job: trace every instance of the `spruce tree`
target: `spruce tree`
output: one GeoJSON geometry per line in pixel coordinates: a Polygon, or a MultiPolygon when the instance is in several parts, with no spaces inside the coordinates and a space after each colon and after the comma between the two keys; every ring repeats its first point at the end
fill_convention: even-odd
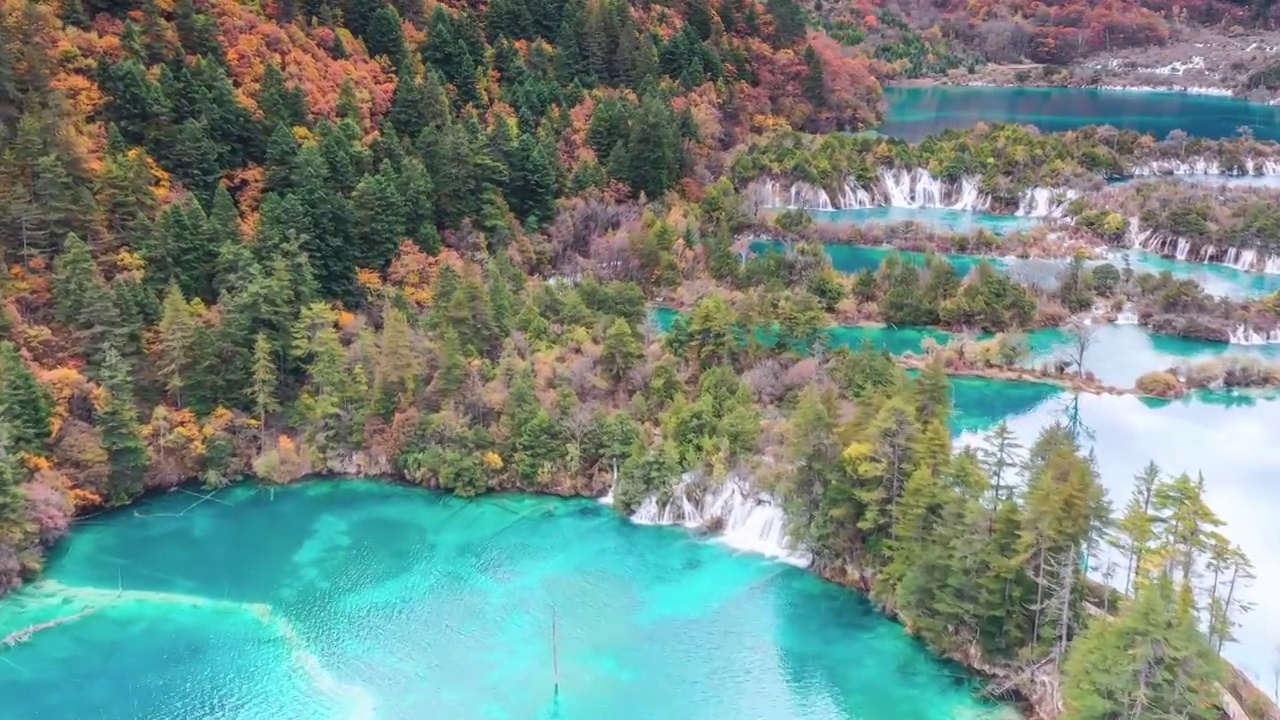
{"type": "Polygon", "coordinates": [[[557,172],[555,161],[552,156],[533,135],[526,133],[521,136],[514,150],[510,165],[510,173],[505,196],[512,210],[520,220],[538,225],[548,223],[554,216],[555,200],[558,193],[557,172]]]}
{"type": "Polygon", "coordinates": [[[77,327],[83,318],[82,314],[95,294],[102,292],[102,281],[87,244],[73,233],[67,236],[62,251],[54,261],[53,272],[53,284],[56,318],[62,323],[70,327],[77,327]]]}
{"type": "Polygon", "coordinates": [[[281,125],[287,128],[307,125],[308,113],[305,96],[300,88],[286,86],[284,78],[277,64],[273,62],[267,65],[257,98],[257,103],[262,113],[265,127],[271,129],[281,125]]]}
{"type": "Polygon", "coordinates": [[[372,57],[385,56],[391,63],[392,67],[399,68],[403,66],[408,57],[400,18],[398,13],[393,7],[383,6],[374,13],[364,36],[365,43],[369,53],[372,57]]]}
{"type": "Polygon", "coordinates": [[[502,37],[512,40],[529,39],[533,37],[533,21],[526,0],[492,0],[485,13],[484,22],[486,35],[490,42],[495,42],[502,37]]]}
{"type": "Polygon", "coordinates": [[[0,547],[20,548],[25,544],[28,536],[33,529],[28,513],[28,499],[21,486],[26,477],[26,473],[19,460],[10,440],[10,427],[6,424],[2,406],[0,408],[0,547]]]}
{"type": "Polygon", "coordinates": [[[978,450],[978,456],[993,485],[993,511],[1005,498],[1005,489],[1013,481],[1013,474],[1021,465],[1019,454],[1022,449],[1008,423],[1003,420],[986,436],[982,447],[978,450]]]}
{"type": "Polygon", "coordinates": [[[415,157],[406,157],[400,165],[399,190],[404,203],[406,232],[421,249],[429,254],[434,255],[439,251],[440,241],[435,225],[434,185],[422,162],[415,157]]]}
{"type": "Polygon", "coordinates": [[[13,454],[26,453],[33,455],[43,455],[46,451],[45,446],[50,436],[53,401],[49,391],[35,377],[12,343],[5,341],[0,343],[0,421],[7,429],[8,450],[13,454]]]}
{"type": "Polygon", "coordinates": [[[468,46],[459,23],[445,9],[443,5],[437,5],[430,22],[427,41],[422,48],[422,56],[425,63],[439,71],[443,76],[457,91],[459,105],[475,102],[479,99],[476,86],[478,78],[477,62],[468,46]]]}
{"type": "Polygon", "coordinates": [[[1196,626],[1194,617],[1179,612],[1174,581],[1164,572],[1134,598],[1124,604],[1115,619],[1097,615],[1070,648],[1063,671],[1064,719],[1069,720],[1112,720],[1116,718],[1181,718],[1187,720],[1214,720],[1220,716],[1215,706],[1221,669],[1217,658],[1196,626]]]}
{"type": "Polygon", "coordinates": [[[294,183],[294,175],[297,170],[299,150],[297,141],[289,127],[283,124],[278,124],[267,142],[265,159],[266,181],[266,189],[270,192],[283,192],[292,188],[294,183]]]}
{"type": "Polygon", "coordinates": [[[105,351],[100,377],[106,395],[106,400],[98,418],[98,426],[102,434],[102,445],[108,456],[110,471],[107,487],[107,501],[116,506],[129,502],[143,490],[147,458],[146,448],[140,435],[140,427],[137,409],[134,405],[133,386],[125,360],[113,347],[105,351]]]}
{"type": "Polygon", "coordinates": [[[644,193],[649,199],[659,199],[679,178],[683,160],[681,144],[676,128],[676,118],[668,105],[656,96],[650,95],[643,99],[636,117],[631,123],[626,144],[624,178],[636,193],[644,193]]]}
{"type": "Polygon", "coordinates": [[[259,433],[259,447],[266,449],[267,414],[280,408],[276,396],[278,381],[276,347],[265,333],[259,332],[254,338],[252,361],[252,377],[249,395],[258,417],[259,433]]]}
{"type": "Polygon", "coordinates": [[[175,406],[181,408],[183,404],[182,390],[189,384],[188,374],[194,363],[191,354],[195,337],[197,320],[194,312],[177,284],[170,284],[163,302],[161,318],[156,330],[155,354],[157,360],[155,370],[164,385],[164,389],[173,400],[175,406]]]}
{"type": "Polygon", "coordinates": [[[635,365],[643,355],[643,348],[632,327],[624,320],[618,317],[609,327],[604,336],[601,351],[600,363],[607,375],[616,382],[620,381],[635,365]]]}
{"type": "Polygon", "coordinates": [[[805,98],[816,108],[821,108],[826,105],[825,76],[822,60],[817,54],[812,45],[807,45],[803,57],[808,71],[804,79],[802,91],[805,98]]]}
{"type": "Polygon", "coordinates": [[[389,262],[400,242],[406,235],[407,210],[398,186],[398,178],[387,163],[378,174],[365,176],[356,187],[352,197],[352,207],[354,212],[355,232],[359,250],[356,261],[360,267],[382,270],[389,262]]]}
{"type": "Polygon", "coordinates": [[[1147,565],[1154,550],[1155,528],[1159,518],[1155,513],[1154,503],[1155,491],[1160,482],[1160,471],[1153,461],[1134,477],[1134,487],[1129,501],[1116,527],[1123,542],[1122,549],[1128,557],[1123,592],[1127,597],[1131,590],[1137,592],[1149,574],[1147,565]]]}
{"type": "Polygon", "coordinates": [[[407,64],[399,68],[396,88],[387,120],[402,137],[416,139],[427,126],[428,121],[425,90],[422,83],[418,78],[411,65],[407,64]]]}

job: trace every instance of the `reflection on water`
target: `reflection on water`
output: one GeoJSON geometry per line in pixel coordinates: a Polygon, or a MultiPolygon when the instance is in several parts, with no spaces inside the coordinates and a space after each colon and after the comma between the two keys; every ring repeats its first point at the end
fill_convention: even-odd
{"type": "Polygon", "coordinates": [[[1280,140],[1280,108],[1230,98],[1170,92],[1141,92],[1070,88],[1005,87],[1001,88],[946,86],[920,87],[885,87],[888,110],[879,132],[914,142],[948,128],[968,128],[977,123],[1013,122],[1034,125],[1045,131],[1063,131],[1090,125],[1108,124],[1117,128],[1150,133],[1161,139],[1177,128],[1193,136],[1217,139],[1238,136],[1241,125],[1249,127],[1257,139],[1280,140]]]}
{"type": "Polygon", "coordinates": [[[1024,443],[1028,443],[1047,423],[1068,421],[1073,413],[1088,432],[1081,435],[1083,444],[1094,451],[1103,482],[1114,505],[1122,506],[1132,488],[1132,478],[1151,459],[1167,473],[1204,473],[1208,502],[1226,523],[1224,533],[1243,548],[1255,565],[1258,577],[1245,596],[1259,605],[1255,611],[1243,617],[1239,644],[1227,646],[1226,655],[1254,673],[1268,675],[1280,637],[1280,556],[1273,551],[1278,538],[1273,515],[1280,504],[1280,453],[1274,452],[1275,428],[1280,426],[1280,398],[1228,394],[1200,394],[1174,401],[1146,402],[1133,397],[1085,395],[1074,398],[1064,393],[1054,393],[1032,408],[1017,412],[1001,399],[1009,384],[978,380],[962,392],[958,386],[955,397],[958,415],[966,419],[961,441],[972,442],[1005,417],[1024,443]]]}

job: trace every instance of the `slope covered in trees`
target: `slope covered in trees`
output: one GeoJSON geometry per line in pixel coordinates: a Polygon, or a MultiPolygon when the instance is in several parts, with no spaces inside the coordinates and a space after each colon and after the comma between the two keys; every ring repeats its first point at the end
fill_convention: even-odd
{"type": "Polygon", "coordinates": [[[942,0],[926,3],[891,0],[813,0],[806,4],[816,21],[843,42],[874,47],[874,56],[892,63],[903,76],[912,77],[941,73],[981,62],[1067,64],[1091,54],[1166,43],[1181,34],[1201,28],[1227,33],[1247,28],[1273,29],[1280,16],[1268,0],[1117,0],[1052,2],[1048,3],[1023,0],[942,0]]]}
{"type": "Polygon", "coordinates": [[[1203,500],[1203,478],[1167,477],[1152,463],[1139,475],[1121,517],[1114,519],[1092,459],[1083,453],[1069,423],[1049,426],[1030,447],[1020,447],[1005,424],[994,429],[980,450],[953,450],[945,424],[952,399],[944,375],[934,366],[910,381],[884,357],[860,352],[832,369],[833,387],[811,386],[801,390],[786,426],[776,489],[824,573],[860,584],[905,619],[914,632],[941,652],[996,671],[1008,684],[1036,697],[1039,710],[1057,710],[1072,720],[1115,718],[1217,718],[1223,667],[1216,655],[1231,638],[1236,616],[1247,608],[1238,595],[1239,582],[1251,572],[1248,560],[1218,532],[1221,522],[1203,500]],[[1087,572],[1104,542],[1123,553],[1123,575],[1112,579],[1123,592],[1117,620],[1105,617],[1114,599],[1094,595],[1087,572]],[[1057,683],[1040,681],[1062,675],[1061,695],[1057,683]]]}
{"type": "MultiPolygon", "coordinates": [[[[72,516],[194,479],[214,488],[250,475],[283,483],[316,472],[385,474],[464,495],[509,487],[542,492],[598,492],[615,480],[621,505],[662,489],[686,470],[719,475],[759,457],[789,459],[800,468],[781,489],[798,528],[824,563],[866,562],[930,643],[969,642],[998,659],[1059,657],[1080,628],[1082,581],[1073,559],[1090,548],[1105,517],[1094,471],[1064,430],[1052,430],[1034,450],[1024,488],[1016,491],[978,456],[950,448],[946,377],[938,365],[909,382],[887,356],[843,351],[810,356],[830,313],[853,289],[814,254],[747,259],[732,239],[748,222],[724,152],[755,131],[860,129],[877,119],[881,65],[805,27],[804,12],[790,0],[652,3],[605,0],[497,0],[481,5],[371,0],[58,0],[0,0],[0,391],[0,591],[39,571],[43,549],[65,532],[72,516]],[[674,294],[692,307],[686,327],[661,338],[646,323],[648,302],[674,294]],[[746,323],[778,329],[769,341],[741,342],[746,323]]],[[[885,279],[883,298],[905,318],[982,315],[1000,327],[1027,323],[1029,298],[989,272],[964,285],[953,273],[904,268],[885,279]],[[895,288],[923,287],[932,304],[923,307],[895,288]]],[[[1231,601],[1204,600],[1203,549],[1185,534],[1213,524],[1197,514],[1194,525],[1159,531],[1141,546],[1169,561],[1182,612],[1208,617],[1211,638],[1229,635],[1231,601]]],[[[1212,676],[1210,663],[1193,669],[1196,683],[1212,676]]],[[[1143,583],[1161,572],[1142,564],[1143,583]]]]}
{"type": "Polygon", "coordinates": [[[582,433],[645,355],[638,331],[645,295],[692,272],[700,226],[677,207],[702,198],[725,150],[745,133],[778,128],[860,128],[878,118],[880,93],[871,62],[806,29],[790,0],[633,4],[612,0],[501,0],[477,6],[406,1],[6,0],[0,6],[0,249],[5,267],[0,333],[0,428],[5,528],[0,547],[0,588],[39,567],[39,549],[65,530],[71,512],[127,502],[144,490],[198,477],[218,485],[253,469],[278,480],[337,466],[368,449],[372,468],[410,468],[417,479],[471,492],[505,482],[534,486],[549,476],[580,476],[601,459],[584,451],[552,473],[568,435],[582,433]],[[576,270],[607,232],[617,255],[614,278],[640,281],[568,291],[531,280],[576,270]],[[638,197],[664,203],[641,219],[638,197]],[[551,341],[576,326],[573,342],[551,341]],[[556,378],[573,375],[572,393],[556,378]]]}

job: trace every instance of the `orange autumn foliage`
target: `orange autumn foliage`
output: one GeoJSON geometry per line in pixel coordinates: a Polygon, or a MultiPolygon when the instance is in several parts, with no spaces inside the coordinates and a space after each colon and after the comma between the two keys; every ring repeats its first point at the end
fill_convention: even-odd
{"type": "Polygon", "coordinates": [[[99,410],[105,400],[105,395],[100,388],[89,380],[75,368],[61,366],[46,370],[37,371],[37,378],[50,392],[54,401],[51,423],[51,429],[54,436],[58,433],[64,421],[72,415],[73,408],[87,407],[99,410]]]}
{"type": "Polygon", "coordinates": [[[41,471],[50,469],[52,465],[51,461],[46,457],[27,453],[21,453],[19,459],[27,470],[33,474],[41,471]]]}
{"type": "Polygon", "coordinates": [[[268,20],[246,5],[230,0],[210,0],[210,9],[217,18],[226,50],[227,62],[234,81],[248,98],[256,97],[267,65],[273,62],[279,66],[287,84],[302,88],[312,115],[335,118],[338,95],[344,80],[350,80],[355,89],[365,128],[374,125],[389,110],[395,86],[394,76],[379,63],[369,58],[362,45],[346,34],[342,38],[348,57],[335,60],[317,41],[318,30],[309,32],[298,24],[281,25],[268,20]]]}
{"type": "Polygon", "coordinates": [[[450,249],[444,249],[435,257],[428,255],[412,242],[405,239],[401,244],[388,269],[387,277],[390,282],[401,289],[409,300],[419,307],[429,306],[433,299],[432,288],[441,266],[448,265],[461,272],[466,264],[456,252],[450,249]]]}
{"type": "Polygon", "coordinates": [[[73,507],[77,513],[96,508],[103,506],[103,499],[99,494],[91,490],[77,487],[69,488],[68,497],[73,507]]]}

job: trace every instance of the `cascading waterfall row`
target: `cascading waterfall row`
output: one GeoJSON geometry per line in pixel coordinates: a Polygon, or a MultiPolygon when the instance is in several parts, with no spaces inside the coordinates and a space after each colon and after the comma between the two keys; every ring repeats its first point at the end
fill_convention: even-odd
{"type": "Polygon", "coordinates": [[[1259,345],[1280,344],[1280,328],[1272,329],[1264,334],[1256,331],[1250,326],[1246,324],[1237,324],[1234,330],[1229,333],[1229,343],[1241,345],[1259,345]]]}
{"type": "MultiPolygon", "coordinates": [[[[1259,272],[1269,274],[1280,274],[1280,256],[1270,254],[1262,255],[1256,248],[1218,247],[1207,243],[1195,253],[1197,262],[1220,264],[1244,272],[1259,272]]],[[[1150,229],[1142,229],[1137,217],[1130,217],[1127,238],[1129,244],[1133,247],[1180,260],[1188,260],[1192,253],[1192,245],[1189,239],[1157,233],[1150,229]]]]}
{"type": "Polygon", "coordinates": [[[798,180],[787,187],[773,179],[756,180],[747,190],[766,207],[802,209],[823,211],[861,209],[877,207],[930,208],[969,211],[985,211],[991,206],[991,198],[980,191],[978,179],[974,177],[965,177],[953,183],[933,177],[927,170],[882,169],[872,187],[866,188],[851,180],[844,181],[834,203],[826,189],[798,180]]]}
{"type": "MultiPolygon", "coordinates": [[[[734,548],[773,557],[798,566],[806,566],[811,558],[797,547],[787,533],[787,521],[783,510],[769,494],[755,491],[747,479],[739,477],[729,477],[718,483],[708,483],[692,475],[686,475],[672,490],[669,499],[662,504],[656,496],[647,497],[630,518],[634,523],[652,525],[676,525],[690,528],[715,530],[720,540],[734,548]]],[[[612,492],[600,501],[612,505],[612,492]]]]}
{"type": "Polygon", "coordinates": [[[1275,176],[1280,175],[1280,160],[1248,158],[1242,161],[1242,167],[1226,169],[1219,160],[1201,157],[1185,159],[1168,159],[1154,160],[1134,166],[1130,171],[1130,175],[1137,177],[1145,177],[1167,175],[1174,175],[1275,176]]]}

